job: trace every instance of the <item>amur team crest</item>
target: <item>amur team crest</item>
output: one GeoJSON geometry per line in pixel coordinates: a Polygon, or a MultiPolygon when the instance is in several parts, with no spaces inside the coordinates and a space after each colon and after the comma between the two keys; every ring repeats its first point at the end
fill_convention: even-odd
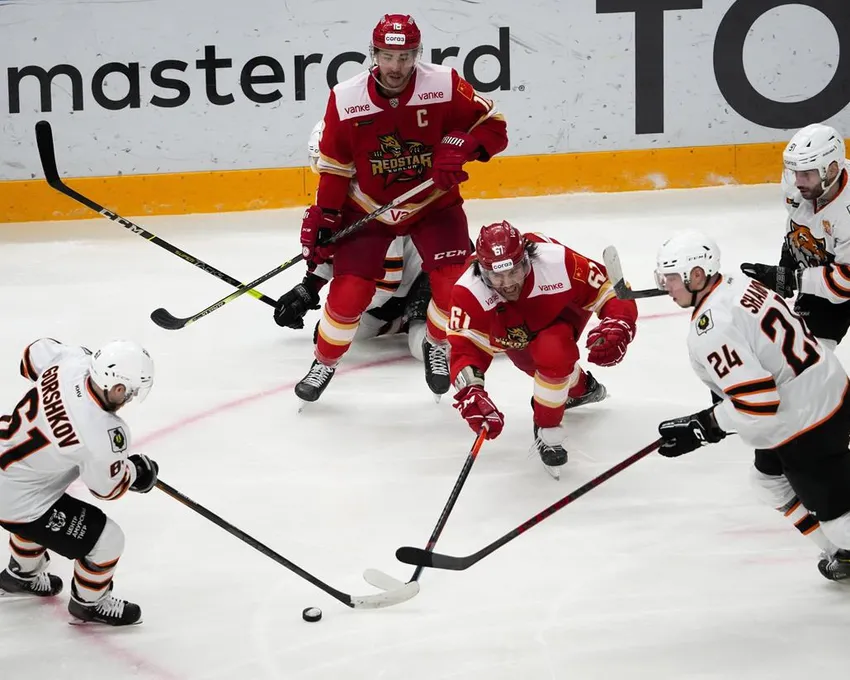
{"type": "Polygon", "coordinates": [[[826,264],[829,258],[824,238],[815,237],[807,226],[801,225],[791,221],[791,229],[786,235],[787,245],[797,261],[808,266],[820,266],[826,264]]]}
{"type": "Polygon", "coordinates": [[[386,187],[395,182],[407,182],[420,179],[426,170],[432,167],[433,149],[416,140],[404,140],[397,131],[389,134],[378,135],[379,149],[370,153],[372,175],[384,175],[386,187]]]}

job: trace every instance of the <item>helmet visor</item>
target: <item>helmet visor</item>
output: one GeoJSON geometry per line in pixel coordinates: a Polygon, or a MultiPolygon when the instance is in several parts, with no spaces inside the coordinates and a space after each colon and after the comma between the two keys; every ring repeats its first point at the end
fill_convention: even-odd
{"type": "Polygon", "coordinates": [[[494,262],[490,270],[482,265],[480,268],[482,277],[489,287],[498,290],[512,287],[518,284],[522,284],[530,272],[531,268],[530,259],[527,253],[523,253],[522,258],[519,263],[515,263],[510,259],[494,262]]]}

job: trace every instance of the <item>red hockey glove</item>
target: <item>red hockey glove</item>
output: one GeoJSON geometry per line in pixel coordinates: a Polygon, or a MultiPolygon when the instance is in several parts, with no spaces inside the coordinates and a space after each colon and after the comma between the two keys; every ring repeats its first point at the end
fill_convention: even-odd
{"type": "Polygon", "coordinates": [[[478,433],[482,426],[486,425],[488,429],[487,439],[495,439],[501,432],[504,425],[504,415],[498,411],[485,390],[479,385],[469,385],[456,393],[454,406],[474,431],[478,433]]]}
{"type": "Polygon", "coordinates": [[[615,318],[606,318],[588,333],[586,346],[589,350],[588,360],[592,363],[602,366],[612,366],[620,362],[625,355],[627,347],[634,337],[635,331],[634,324],[615,318]]]}
{"type": "Polygon", "coordinates": [[[468,180],[469,176],[463,169],[463,165],[477,157],[480,143],[474,136],[462,131],[454,131],[443,137],[434,154],[433,167],[433,176],[434,184],[439,190],[447,191],[456,185],[468,180]]]}
{"type": "Polygon", "coordinates": [[[304,259],[315,264],[321,264],[332,256],[334,247],[320,245],[325,241],[336,231],[341,228],[341,214],[333,212],[327,212],[318,206],[314,205],[307,209],[302,220],[300,239],[304,259]]]}

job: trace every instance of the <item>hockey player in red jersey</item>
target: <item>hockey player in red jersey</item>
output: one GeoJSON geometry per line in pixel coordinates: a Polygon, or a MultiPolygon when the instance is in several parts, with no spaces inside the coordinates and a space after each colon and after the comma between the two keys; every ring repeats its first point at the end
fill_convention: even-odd
{"type": "Polygon", "coordinates": [[[495,353],[504,351],[518,368],[534,378],[533,404],[534,448],[554,477],[569,458],[563,443],[566,434],[562,421],[565,409],[603,399],[607,390],[578,365],[579,353],[577,341],[594,312],[602,321],[587,334],[588,361],[605,367],[620,363],[636,331],[637,308],[634,301],[617,299],[603,266],[546,237],[533,233],[522,234],[505,220],[482,228],[477,241],[475,259],[453,287],[448,335],[451,346],[450,376],[456,388],[455,407],[476,432],[485,424],[491,439],[499,436],[505,420],[485,391],[484,377],[495,353]]]}
{"type": "Polygon", "coordinates": [[[320,175],[316,204],[307,209],[300,229],[304,258],[318,264],[332,253],[323,243],[329,235],[431,178],[435,186],[380,217],[333,248],[334,276],[320,322],[314,361],[307,375],[296,385],[295,392],[305,402],[319,399],[356,333],[361,316],[375,293],[376,281],[383,276],[386,249],[397,235],[408,234],[422,257],[422,270],[429,275],[432,293],[427,316],[427,334],[423,344],[426,380],[431,391],[438,395],[449,391],[446,331],[447,313],[452,286],[463,270],[470,250],[467,222],[458,185],[469,177],[463,165],[474,160],[485,162],[507,146],[506,125],[500,113],[451,67],[420,62],[421,35],[412,17],[404,15],[385,15],[372,32],[371,69],[333,87],[327,106],[317,165],[320,175]]]}

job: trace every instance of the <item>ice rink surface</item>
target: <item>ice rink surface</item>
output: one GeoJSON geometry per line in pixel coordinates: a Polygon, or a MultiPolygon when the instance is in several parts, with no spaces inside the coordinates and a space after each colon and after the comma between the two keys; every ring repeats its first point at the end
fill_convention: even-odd
{"type": "MultiPolygon", "coordinates": [[[[739,679],[812,678],[847,670],[850,589],[825,581],[816,570],[818,550],[776,511],[757,502],[747,483],[752,452],[734,437],[680,459],[647,457],[464,572],[424,571],[421,594],[408,603],[380,611],[352,611],[157,490],[101,505],[125,530],[128,545],[115,579],[115,594],[142,605],[144,624],[119,630],[67,625],[70,563],[57,557],[52,566],[67,588],[54,602],[0,599],[0,677],[183,680],[316,680],[739,679]],[[308,625],[300,617],[306,606],[322,607],[324,620],[308,625]]],[[[17,365],[25,344],[43,335],[94,347],[114,337],[135,338],[147,347],[156,362],[156,383],[147,401],[121,412],[133,430],[133,448],[158,460],[162,479],[341,591],[357,595],[376,592],[360,574],[375,567],[406,581],[414,569],[394,559],[397,546],[425,545],[475,438],[447,398],[434,405],[419,363],[408,357],[404,335],[353,347],[322,399],[299,415],[292,387],[310,368],[313,311],[303,332],[278,328],[269,307],[247,295],[181,331],[162,331],[147,316],[157,306],[187,317],[228,294],[230,287],[105,219],[92,221],[1,226],[0,267],[4,322],[0,342],[0,412],[7,412],[26,390],[17,365]]],[[[612,394],[605,402],[568,412],[570,461],[556,483],[530,455],[532,381],[501,357],[487,374],[487,389],[508,420],[502,436],[484,445],[437,548],[462,556],[477,550],[655,439],[658,421],[706,408],[710,397],[689,368],[686,348],[687,316],[666,298],[642,301],[638,332],[623,364],[591,370],[612,394]]],[[[678,228],[698,228],[718,239],[726,272],[736,273],[740,261],[778,262],[785,215],[780,188],[773,186],[467,202],[472,234],[483,224],[507,218],[523,231],[541,231],[596,259],[607,244],[618,245],[627,276],[637,288],[651,286],[656,246],[678,228]]],[[[299,210],[136,219],[151,232],[245,282],[298,254],[299,210]]],[[[260,287],[275,299],[302,278],[298,265],[260,287]]]]}

